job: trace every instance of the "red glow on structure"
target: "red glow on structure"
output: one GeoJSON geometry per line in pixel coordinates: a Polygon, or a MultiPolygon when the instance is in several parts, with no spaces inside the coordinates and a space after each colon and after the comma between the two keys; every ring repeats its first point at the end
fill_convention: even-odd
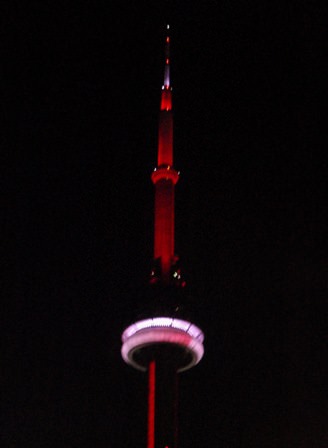
{"type": "MultiPolygon", "coordinates": [[[[173,164],[173,126],[172,105],[172,90],[170,86],[170,77],[169,66],[170,62],[167,45],[165,62],[164,83],[161,96],[160,113],[158,143],[158,163],[157,168],[152,175],[152,180],[155,185],[155,218],[154,241],[154,259],[161,259],[161,276],[164,281],[169,280],[170,271],[174,256],[174,186],[178,180],[178,173],[172,168],[173,164]]],[[[168,35],[166,39],[167,44],[171,41],[168,35]]]]}
{"type": "Polygon", "coordinates": [[[172,109],[172,98],[171,91],[169,87],[170,86],[164,85],[165,89],[162,91],[161,102],[160,111],[164,110],[168,111],[172,109]]]}
{"type": "Polygon", "coordinates": [[[164,179],[165,180],[171,180],[174,185],[176,184],[179,179],[179,173],[172,168],[168,165],[163,165],[160,167],[155,169],[152,174],[151,177],[154,184],[155,184],[160,180],[164,179]]]}
{"type": "MultiPolygon", "coordinates": [[[[159,129],[158,138],[158,166],[168,165],[173,166],[173,123],[172,114],[167,110],[162,109],[160,115],[159,129]]],[[[162,102],[161,107],[166,106],[171,107],[171,99],[165,94],[171,94],[170,90],[163,90],[162,93],[162,102]]]]}
{"type": "Polygon", "coordinates": [[[174,253],[174,183],[170,180],[162,179],[155,184],[156,191],[155,200],[155,226],[154,257],[155,259],[160,258],[161,260],[162,274],[163,278],[168,278],[170,272],[172,260],[174,253]]]}
{"type": "Polygon", "coordinates": [[[149,363],[149,379],[148,402],[148,443],[147,448],[155,448],[155,402],[156,372],[156,365],[154,360],[149,363]]]}

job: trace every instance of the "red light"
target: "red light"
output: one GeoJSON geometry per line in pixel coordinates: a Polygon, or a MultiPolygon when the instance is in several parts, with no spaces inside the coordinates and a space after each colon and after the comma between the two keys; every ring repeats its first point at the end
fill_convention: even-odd
{"type": "Polygon", "coordinates": [[[169,58],[166,59],[166,64],[169,64],[169,58]]]}
{"type": "Polygon", "coordinates": [[[148,448],[155,448],[155,384],[156,380],[155,375],[155,370],[156,368],[155,361],[151,361],[149,365],[149,384],[148,407],[148,448]]]}
{"type": "Polygon", "coordinates": [[[166,39],[167,44],[168,43],[169,43],[170,40],[168,36],[166,39]]]}
{"type": "Polygon", "coordinates": [[[163,91],[162,90],[161,103],[160,110],[171,110],[172,108],[172,103],[171,92],[168,86],[165,85],[165,87],[163,91]]]}

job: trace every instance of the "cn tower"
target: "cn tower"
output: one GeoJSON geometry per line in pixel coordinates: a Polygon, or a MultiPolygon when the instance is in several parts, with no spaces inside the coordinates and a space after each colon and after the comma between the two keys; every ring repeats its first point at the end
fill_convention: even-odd
{"type": "Polygon", "coordinates": [[[159,122],[157,165],[152,173],[151,178],[155,188],[154,233],[154,258],[150,278],[150,295],[144,315],[126,328],[122,335],[122,357],[125,362],[138,370],[148,372],[148,425],[147,448],[178,448],[178,417],[177,413],[178,403],[178,373],[188,370],[200,361],[204,352],[203,342],[204,338],[203,332],[190,319],[187,313],[188,303],[185,285],[178,257],[175,253],[174,244],[174,204],[175,186],[179,179],[179,173],[173,167],[173,135],[172,90],[170,79],[170,40],[169,25],[166,25],[164,79],[161,95],[159,122]]]}

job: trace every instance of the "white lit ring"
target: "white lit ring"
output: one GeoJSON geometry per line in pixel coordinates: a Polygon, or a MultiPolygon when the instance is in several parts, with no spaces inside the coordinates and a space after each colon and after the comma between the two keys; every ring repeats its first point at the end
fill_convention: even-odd
{"type": "Polygon", "coordinates": [[[189,322],[172,318],[160,317],[136,322],[130,326],[123,332],[122,337],[123,345],[121,351],[122,357],[125,362],[140,370],[147,370],[144,366],[136,361],[134,355],[136,351],[148,346],[155,344],[173,344],[185,349],[191,355],[189,363],[181,367],[178,371],[183,371],[188,369],[197,364],[203,356],[204,352],[203,342],[204,336],[201,330],[197,327],[189,322]]]}
{"type": "Polygon", "coordinates": [[[144,329],[149,328],[167,327],[176,329],[187,333],[194,338],[203,343],[204,335],[202,331],[195,325],[190,322],[183,320],[170,317],[154,317],[138,321],[126,328],[122,335],[122,342],[124,343],[126,340],[139,331],[144,329]]]}

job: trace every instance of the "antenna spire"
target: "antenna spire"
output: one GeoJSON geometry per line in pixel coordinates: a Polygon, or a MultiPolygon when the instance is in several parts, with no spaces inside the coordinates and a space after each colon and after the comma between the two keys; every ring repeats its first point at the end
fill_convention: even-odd
{"type": "Polygon", "coordinates": [[[155,213],[154,246],[154,259],[160,261],[161,280],[167,283],[171,283],[177,279],[171,279],[171,272],[176,262],[174,247],[174,188],[179,178],[179,174],[173,167],[173,126],[172,103],[172,89],[170,85],[170,36],[168,35],[169,25],[166,25],[165,46],[164,85],[162,86],[160,110],[159,125],[157,166],[152,174],[152,180],[155,186],[155,213]]]}
{"type": "Polygon", "coordinates": [[[170,27],[167,23],[166,27],[167,33],[166,31],[165,48],[165,60],[164,79],[164,83],[163,88],[167,90],[171,89],[170,88],[170,40],[169,31],[170,27]]]}
{"type": "Polygon", "coordinates": [[[164,83],[162,87],[161,105],[160,110],[164,110],[168,111],[172,109],[172,96],[171,94],[172,88],[170,84],[170,38],[169,31],[170,27],[167,23],[166,27],[165,44],[165,49],[164,53],[165,57],[164,74],[164,83]]]}

